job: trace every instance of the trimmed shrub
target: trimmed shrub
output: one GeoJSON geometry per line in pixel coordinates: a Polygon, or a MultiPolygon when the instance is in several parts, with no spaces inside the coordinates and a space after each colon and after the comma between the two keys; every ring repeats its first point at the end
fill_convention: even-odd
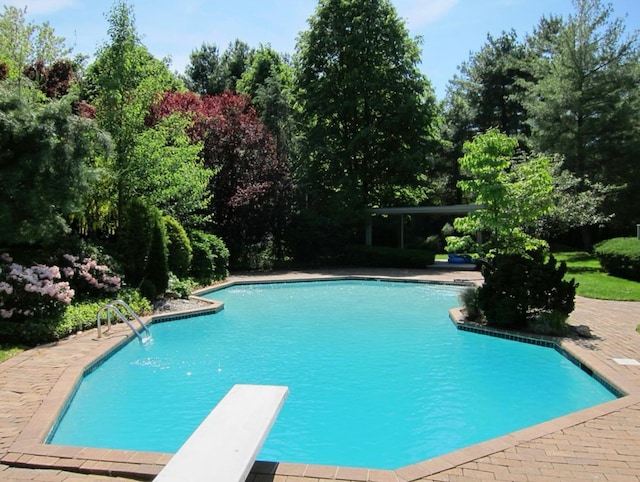
{"type": "Polygon", "coordinates": [[[159,216],[158,209],[142,199],[133,199],[125,206],[118,234],[118,249],[121,259],[126,282],[130,286],[138,286],[144,278],[147,261],[157,217],[159,216]]]}
{"type": "Polygon", "coordinates": [[[629,237],[623,238],[614,238],[600,242],[594,246],[594,252],[600,263],[608,274],[622,278],[636,281],[640,281],[640,239],[629,237]]]}
{"type": "Polygon", "coordinates": [[[372,267],[401,268],[425,268],[435,262],[435,253],[424,250],[366,246],[353,246],[347,255],[346,262],[355,266],[372,267]]]}
{"type": "MultiPolygon", "coordinates": [[[[162,219],[159,210],[156,210],[155,222],[152,232],[152,237],[146,261],[143,283],[152,283],[155,289],[157,295],[161,295],[168,289],[169,276],[168,259],[167,238],[162,219]]],[[[151,294],[150,290],[143,293],[146,295],[151,294]]]]}
{"type": "Polygon", "coordinates": [[[552,255],[546,263],[540,254],[533,254],[530,258],[517,255],[498,255],[489,263],[485,263],[483,267],[484,284],[478,289],[478,303],[489,325],[521,329],[526,329],[530,322],[545,320],[546,325],[552,319],[554,325],[559,326],[558,319],[564,322],[575,307],[575,293],[577,285],[574,279],[567,281],[563,279],[566,273],[566,265],[563,261],[559,266],[552,255]]]}
{"type": "Polygon", "coordinates": [[[193,231],[190,236],[193,253],[191,272],[192,277],[201,283],[205,284],[215,280],[222,280],[228,275],[229,257],[229,251],[223,241],[217,236],[199,231],[193,231]]]}
{"type": "Polygon", "coordinates": [[[174,218],[170,216],[163,216],[167,237],[168,259],[169,271],[179,278],[183,278],[188,276],[189,271],[192,259],[192,248],[191,243],[183,226],[174,218]]]}

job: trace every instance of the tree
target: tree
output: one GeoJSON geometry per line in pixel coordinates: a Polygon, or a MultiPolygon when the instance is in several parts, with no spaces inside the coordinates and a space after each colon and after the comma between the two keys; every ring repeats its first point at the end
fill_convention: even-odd
{"type": "Polygon", "coordinates": [[[236,39],[234,43],[230,43],[226,51],[220,56],[217,46],[204,42],[200,48],[191,52],[190,57],[190,62],[185,71],[187,87],[194,92],[201,94],[216,95],[228,90],[236,93],[236,84],[248,68],[251,50],[246,43],[236,39]]]}
{"type": "Polygon", "coordinates": [[[219,76],[220,62],[218,49],[214,44],[203,43],[200,48],[191,52],[190,57],[190,62],[187,66],[185,71],[186,77],[186,85],[188,89],[199,94],[207,94],[212,95],[216,93],[222,92],[223,88],[219,76]]]}
{"type": "Polygon", "coordinates": [[[634,208],[640,201],[640,189],[637,156],[640,151],[640,143],[638,135],[637,108],[639,104],[638,31],[625,38],[622,19],[611,20],[612,7],[599,0],[574,0],[575,14],[557,28],[540,29],[538,35],[545,34],[543,38],[531,40],[541,54],[538,63],[540,81],[532,87],[527,106],[531,114],[532,141],[536,150],[563,155],[565,167],[580,179],[608,184],[629,186],[611,207],[618,221],[627,223],[638,218],[634,208]]]}
{"type": "Polygon", "coordinates": [[[63,234],[69,231],[68,218],[80,210],[84,192],[89,186],[95,155],[105,155],[108,146],[105,137],[93,121],[72,115],[72,100],[67,98],[47,103],[39,103],[30,96],[0,87],[0,191],[0,243],[21,244],[54,243],[63,234]]]}
{"type": "Polygon", "coordinates": [[[533,68],[530,64],[525,44],[518,42],[516,33],[512,30],[496,38],[488,34],[486,44],[477,52],[471,55],[470,60],[460,67],[460,77],[455,77],[451,84],[450,97],[454,91],[467,103],[470,116],[467,135],[469,140],[477,133],[481,133],[493,128],[508,135],[519,136],[522,142],[529,134],[529,126],[526,122],[528,116],[524,104],[527,84],[533,80],[533,68]]]}
{"type": "Polygon", "coordinates": [[[45,65],[44,61],[38,60],[36,63],[25,68],[23,74],[35,83],[48,98],[58,99],[70,92],[69,91],[74,79],[74,75],[72,63],[68,60],[57,61],[50,66],[45,65]]]}
{"type": "MultiPolygon", "coordinates": [[[[529,234],[537,221],[551,209],[551,194],[553,186],[548,158],[540,157],[514,162],[518,142],[516,138],[507,136],[495,130],[490,130],[486,133],[475,137],[473,141],[465,143],[464,149],[465,155],[460,161],[461,171],[469,178],[458,183],[461,190],[470,199],[483,206],[480,210],[472,212],[465,217],[456,219],[453,224],[457,231],[467,236],[474,236],[478,233],[487,233],[491,236],[486,245],[480,248],[483,253],[494,253],[513,254],[525,256],[527,252],[546,247],[548,243],[529,234]]],[[[455,250],[456,243],[462,243],[461,238],[451,237],[446,239],[451,249],[455,250]]]]}
{"type": "Polygon", "coordinates": [[[274,135],[278,157],[282,159],[290,159],[292,155],[295,124],[294,120],[293,71],[291,64],[269,46],[261,46],[252,53],[250,65],[236,85],[238,92],[249,95],[253,106],[259,114],[261,120],[270,132],[274,135]]]}
{"type": "Polygon", "coordinates": [[[555,157],[551,164],[551,169],[554,187],[551,195],[553,205],[550,211],[537,221],[536,233],[543,239],[547,239],[564,234],[573,229],[578,229],[583,227],[596,226],[601,227],[611,222],[613,215],[604,213],[603,207],[607,199],[617,194],[621,188],[616,186],[610,186],[597,182],[593,182],[588,178],[579,178],[564,167],[562,161],[555,157]]]}
{"type": "MultiPolygon", "coordinates": [[[[113,162],[108,167],[114,174],[117,200],[113,203],[117,210],[117,218],[121,217],[123,206],[132,195],[129,187],[145,180],[130,178],[132,170],[130,163],[135,161],[137,138],[146,128],[144,121],[149,107],[158,95],[164,91],[180,88],[181,84],[169,70],[166,64],[154,58],[140,42],[135,25],[135,19],[132,7],[122,0],[114,4],[109,14],[109,41],[98,50],[96,61],[88,69],[83,88],[85,99],[96,105],[96,118],[101,126],[111,134],[114,142],[114,153],[113,162]]],[[[139,173],[144,177],[147,173],[139,173]]]]}
{"type": "Polygon", "coordinates": [[[46,22],[40,25],[27,22],[26,17],[27,10],[5,5],[3,13],[0,17],[0,63],[6,63],[9,69],[9,76],[14,78],[20,76],[26,67],[40,61],[48,65],[64,59],[71,53],[71,49],[66,47],[64,38],[56,36],[53,28],[46,22]]]}
{"type": "Polygon", "coordinates": [[[309,22],[310,28],[300,35],[296,49],[295,64],[295,80],[304,136],[302,181],[313,205],[324,206],[333,215],[349,207],[358,209],[369,206],[407,202],[404,194],[421,185],[421,177],[428,169],[437,110],[433,92],[428,81],[419,71],[419,45],[417,40],[411,39],[404,24],[389,0],[321,0],[309,22]]]}
{"type": "Polygon", "coordinates": [[[210,183],[211,200],[209,206],[211,217],[211,230],[224,239],[235,261],[247,259],[255,250],[257,246],[274,239],[277,251],[287,224],[291,207],[290,195],[293,188],[288,163],[277,156],[273,138],[259,120],[247,97],[226,91],[222,95],[200,97],[192,93],[166,93],[152,109],[147,121],[151,125],[172,114],[181,113],[191,119],[193,123],[188,130],[193,141],[203,141],[202,159],[205,166],[216,173],[210,183]]]}
{"type": "Polygon", "coordinates": [[[210,195],[208,189],[213,171],[205,167],[200,157],[203,142],[193,142],[187,133],[191,122],[183,116],[176,114],[159,121],[152,127],[148,128],[136,136],[132,155],[123,173],[122,187],[128,192],[130,197],[141,197],[148,200],[165,214],[172,216],[185,226],[191,228],[201,225],[206,218],[202,213],[207,207],[210,195]]]}

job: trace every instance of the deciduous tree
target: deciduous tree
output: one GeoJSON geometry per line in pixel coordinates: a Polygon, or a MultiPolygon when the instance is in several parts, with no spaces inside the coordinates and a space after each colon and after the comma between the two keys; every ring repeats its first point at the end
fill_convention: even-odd
{"type": "Polygon", "coordinates": [[[418,40],[412,39],[390,0],[322,0],[309,20],[309,29],[300,35],[296,50],[296,84],[304,134],[303,167],[303,182],[311,204],[325,207],[334,214],[348,206],[358,209],[368,206],[408,202],[403,194],[421,185],[421,177],[428,169],[437,112],[433,91],[428,81],[419,71],[420,52],[418,40]]]}
{"type": "Polygon", "coordinates": [[[149,107],[158,94],[168,90],[180,88],[181,84],[169,70],[165,63],[154,58],[141,43],[135,25],[135,18],[132,7],[124,1],[117,1],[109,12],[109,41],[98,50],[96,61],[89,66],[84,84],[83,96],[96,106],[96,118],[102,127],[110,133],[114,142],[114,153],[113,162],[107,167],[114,173],[117,200],[112,204],[117,207],[118,218],[125,203],[133,194],[129,188],[138,181],[143,183],[144,179],[136,180],[130,177],[132,172],[139,172],[131,168],[131,163],[135,161],[137,140],[146,127],[144,121],[149,107]]]}
{"type": "MultiPolygon", "coordinates": [[[[553,187],[549,158],[538,157],[515,162],[516,150],[518,143],[516,138],[507,136],[496,130],[490,130],[486,133],[478,136],[464,146],[465,155],[459,160],[461,171],[469,178],[458,183],[461,190],[469,199],[483,206],[483,209],[469,213],[466,217],[455,219],[454,224],[456,230],[468,236],[474,236],[478,233],[489,233],[490,239],[480,249],[481,253],[489,252],[507,254],[526,255],[527,251],[547,246],[546,242],[531,234],[537,220],[551,210],[551,194],[553,187]]],[[[447,239],[449,246],[455,247],[461,240],[453,237],[447,239]]]]}
{"type": "Polygon", "coordinates": [[[221,95],[200,97],[192,93],[167,93],[151,110],[147,122],[152,125],[167,116],[179,112],[189,117],[193,123],[189,131],[193,140],[203,142],[202,158],[205,166],[216,172],[210,184],[211,199],[209,211],[212,216],[212,230],[224,239],[235,261],[244,260],[257,245],[271,239],[280,245],[291,207],[290,197],[292,189],[292,182],[287,162],[277,157],[273,138],[260,121],[254,109],[250,106],[248,97],[226,91],[221,95]]]}
{"type": "Polygon", "coordinates": [[[0,18],[0,62],[8,64],[9,70],[9,75],[14,78],[20,76],[26,67],[40,61],[47,65],[51,65],[57,61],[65,59],[71,53],[71,49],[66,46],[65,39],[56,35],[54,30],[47,21],[38,26],[26,20],[27,8],[22,9],[5,5],[4,10],[0,18]]]}

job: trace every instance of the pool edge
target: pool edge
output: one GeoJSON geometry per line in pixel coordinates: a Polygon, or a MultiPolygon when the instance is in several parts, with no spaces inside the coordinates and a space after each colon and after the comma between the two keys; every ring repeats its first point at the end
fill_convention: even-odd
{"type": "MultiPolygon", "coordinates": [[[[393,473],[397,480],[411,481],[426,477],[508,448],[616,411],[640,402],[640,391],[636,390],[635,384],[625,387],[625,381],[618,378],[616,373],[577,344],[571,344],[569,339],[569,343],[561,342],[563,348],[627,395],[612,401],[592,407],[437,457],[392,471],[270,462],[258,462],[254,468],[256,474],[281,475],[321,478],[337,478],[353,480],[375,480],[370,477],[375,471],[376,479],[384,480],[393,473]]],[[[108,347],[102,353],[94,354],[69,365],[26,427],[2,457],[0,461],[9,465],[23,467],[54,468],[86,473],[153,478],[173,455],[160,453],[94,449],[49,445],[43,444],[42,416],[38,421],[38,414],[45,405],[57,404],[60,411],[60,393],[64,387],[58,385],[66,384],[66,399],[69,395],[69,383],[77,384],[77,377],[82,375],[87,366],[86,358],[91,358],[93,363],[107,354],[108,347]],[[40,427],[32,427],[36,420],[40,427]]],[[[113,344],[125,344],[132,335],[121,329],[111,335],[113,344]]],[[[349,277],[317,278],[325,281],[329,279],[375,279],[379,277],[362,275],[349,277]]],[[[438,284],[461,284],[455,282],[438,282],[438,284]]],[[[249,281],[236,281],[232,284],[245,284],[249,281]]]]}

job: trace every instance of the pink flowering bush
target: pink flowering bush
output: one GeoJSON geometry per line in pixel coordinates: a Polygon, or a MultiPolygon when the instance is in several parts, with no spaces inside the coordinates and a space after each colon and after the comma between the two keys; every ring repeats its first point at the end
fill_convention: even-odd
{"type": "Polygon", "coordinates": [[[0,320],[23,321],[31,319],[52,319],[60,317],[70,303],[74,295],[74,291],[68,282],[61,280],[60,269],[56,266],[49,266],[37,263],[29,268],[13,262],[12,258],[6,253],[0,256],[0,320]]]}
{"type": "Polygon", "coordinates": [[[99,297],[104,297],[117,293],[121,288],[121,278],[113,273],[107,265],[100,264],[91,256],[82,258],[69,254],[64,254],[60,261],[62,275],[62,279],[68,282],[74,290],[77,296],[82,298],[99,297]]]}

